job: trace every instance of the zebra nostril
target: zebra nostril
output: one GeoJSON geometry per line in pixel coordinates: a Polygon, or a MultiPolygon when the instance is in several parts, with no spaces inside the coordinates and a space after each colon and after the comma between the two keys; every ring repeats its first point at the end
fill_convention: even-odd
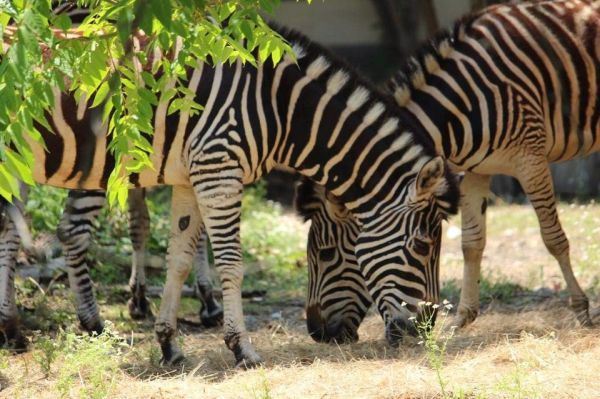
{"type": "Polygon", "coordinates": [[[413,321],[400,317],[394,319],[387,323],[386,328],[386,339],[391,347],[398,347],[400,343],[405,335],[417,336],[418,332],[416,327],[413,321]]]}

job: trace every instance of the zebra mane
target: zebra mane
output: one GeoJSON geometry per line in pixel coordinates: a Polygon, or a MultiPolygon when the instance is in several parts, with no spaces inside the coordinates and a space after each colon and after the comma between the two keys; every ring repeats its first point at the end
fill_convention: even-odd
{"type": "Polygon", "coordinates": [[[411,98],[411,91],[418,90],[425,85],[427,76],[440,69],[440,66],[444,61],[454,50],[457,42],[463,37],[476,20],[491,9],[502,5],[494,5],[481,10],[467,15],[456,21],[453,27],[449,29],[442,30],[432,38],[419,47],[415,54],[409,58],[392,77],[392,78],[385,83],[385,90],[392,94],[399,106],[403,106],[407,105],[411,98]]]}

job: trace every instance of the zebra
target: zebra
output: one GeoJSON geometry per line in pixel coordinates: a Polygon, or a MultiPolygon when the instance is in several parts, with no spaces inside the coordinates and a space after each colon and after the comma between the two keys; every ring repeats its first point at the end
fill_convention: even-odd
{"type": "MultiPolygon", "coordinates": [[[[252,345],[244,325],[240,286],[243,278],[239,237],[240,204],[243,187],[278,165],[287,166],[321,184],[350,210],[360,225],[357,247],[358,261],[366,277],[366,284],[385,322],[386,339],[396,345],[406,332],[411,332],[409,318],[419,311],[418,302],[439,296],[428,263],[430,256],[414,239],[426,242],[431,231],[458,208],[457,182],[445,162],[413,127],[399,115],[395,104],[322,48],[296,32],[280,29],[281,34],[292,44],[296,57],[287,56],[275,66],[271,59],[254,66],[241,63],[208,65],[200,62],[188,70],[189,88],[196,102],[204,105],[203,113],[193,114],[184,111],[167,115],[168,101],[161,101],[155,106],[152,167],[132,177],[131,184],[136,187],[173,185],[171,233],[167,255],[167,276],[155,330],[165,364],[177,361],[184,357],[176,342],[176,317],[182,285],[189,272],[201,231],[205,228],[210,240],[223,292],[225,343],[233,353],[238,366],[247,367],[262,362],[252,345]]],[[[72,189],[103,189],[115,162],[106,150],[106,125],[94,123],[100,117],[96,108],[78,107],[74,98],[56,91],[53,111],[47,118],[56,135],[40,127],[48,152],[35,142],[30,143],[37,164],[33,172],[36,182],[72,189]],[[85,164],[77,161],[85,158],[94,160],[85,164]],[[76,121],[79,128],[76,135],[72,128],[76,121]]]]}
{"type": "MultiPolygon", "coordinates": [[[[519,180],[537,214],[544,244],[560,265],[570,296],[570,304],[582,326],[591,326],[588,300],[573,274],[569,257],[569,244],[558,217],[551,177],[548,164],[588,154],[600,148],[599,134],[600,106],[597,99],[600,82],[600,53],[598,49],[600,22],[600,2],[580,1],[540,1],[490,7],[459,21],[451,31],[439,35],[389,81],[387,87],[401,108],[401,114],[414,122],[455,170],[466,173],[461,183],[462,246],[465,263],[463,282],[456,324],[462,327],[474,321],[479,309],[479,287],[480,265],[485,242],[485,218],[490,178],[493,174],[511,175],[519,180]]],[[[369,304],[366,290],[359,284],[344,288],[344,276],[359,273],[354,252],[357,224],[332,195],[308,182],[304,182],[296,206],[312,223],[308,243],[309,274],[329,267],[328,259],[343,259],[345,263],[329,269],[329,279],[341,281],[336,294],[346,296],[348,303],[362,311],[350,318],[334,309],[327,313],[307,312],[307,323],[323,341],[337,337],[335,327],[343,320],[355,330],[341,332],[352,337],[369,304]]],[[[308,281],[317,281],[317,277],[311,276],[308,281]]]]}
{"type": "MultiPolygon", "coordinates": [[[[306,178],[302,178],[297,185],[294,205],[297,211],[305,220],[311,222],[307,239],[308,289],[306,319],[308,333],[317,342],[334,342],[339,344],[355,342],[359,340],[358,329],[373,302],[358,264],[355,251],[359,228],[351,213],[333,196],[325,191],[323,187],[306,178]]],[[[432,231],[430,240],[414,239],[415,251],[425,253],[431,248],[431,257],[428,267],[438,267],[442,240],[441,224],[437,224],[432,231]]],[[[415,319],[415,326],[433,327],[437,312],[435,307],[424,306],[415,319]]],[[[431,277],[437,281],[437,272],[431,277]]],[[[437,302],[440,297],[431,299],[437,302]]]]}
{"type": "MultiPolygon", "coordinates": [[[[105,193],[101,190],[71,190],[68,195],[66,205],[57,230],[57,237],[62,245],[70,286],[74,293],[78,318],[83,329],[87,331],[99,334],[103,331],[104,324],[100,316],[91,281],[87,257],[94,221],[105,204],[105,193]]],[[[134,319],[143,319],[152,315],[145,293],[145,270],[144,266],[145,244],[149,231],[149,216],[144,189],[133,189],[129,191],[128,203],[130,226],[130,236],[133,250],[131,274],[129,281],[131,296],[127,304],[130,316],[134,319]]],[[[210,276],[206,235],[200,238],[195,265],[195,276],[194,289],[201,304],[199,313],[201,323],[206,327],[213,327],[220,324],[222,317],[222,308],[217,300],[210,276]]],[[[17,208],[17,213],[11,213],[8,204],[4,203],[3,219],[0,230],[0,273],[14,274],[17,255],[20,243],[30,242],[30,235],[22,215],[22,203],[14,204],[11,208],[17,208]],[[15,228],[18,222],[15,218],[21,219],[23,225],[22,229],[15,228]]],[[[25,340],[20,332],[12,278],[0,278],[3,283],[0,292],[0,302],[3,306],[0,316],[0,330],[2,330],[2,343],[20,349],[25,347],[25,340]]],[[[28,193],[22,189],[24,198],[28,193]]]]}

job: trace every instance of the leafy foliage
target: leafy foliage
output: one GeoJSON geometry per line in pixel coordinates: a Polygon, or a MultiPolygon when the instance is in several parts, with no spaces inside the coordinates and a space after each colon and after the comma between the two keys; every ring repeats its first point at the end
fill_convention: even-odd
{"type": "Polygon", "coordinates": [[[125,346],[118,335],[117,336],[109,322],[101,335],[84,336],[75,334],[71,332],[61,335],[64,358],[63,356],[57,387],[63,397],[70,396],[74,391],[78,393],[77,397],[96,398],[107,398],[114,388],[115,381],[119,368],[119,363],[122,351],[125,346]]]}
{"type": "Polygon", "coordinates": [[[162,102],[169,102],[168,112],[184,111],[193,114],[201,111],[203,105],[194,103],[193,95],[186,85],[186,68],[197,66],[199,62],[224,63],[238,60],[255,65],[270,58],[277,64],[286,53],[293,57],[291,47],[265,23],[258,11],[272,12],[281,0],[85,0],[53,2],[49,0],[0,0],[0,37],[6,45],[0,51],[0,195],[10,200],[19,196],[17,179],[33,185],[32,167],[34,159],[29,142],[43,142],[38,127],[49,127],[44,115],[54,104],[57,90],[73,93],[80,102],[90,98],[91,106],[103,106],[103,117],[108,126],[109,148],[115,159],[115,167],[108,181],[109,202],[125,205],[130,174],[151,166],[150,155],[152,148],[147,137],[153,133],[152,106],[162,102]],[[71,30],[72,22],[67,15],[54,12],[51,7],[68,3],[89,9],[89,14],[75,32],[71,30]],[[169,55],[153,59],[156,50],[169,55]],[[143,45],[135,46],[138,38],[143,45]]]}
{"type": "Polygon", "coordinates": [[[41,232],[55,233],[64,209],[67,195],[67,191],[46,186],[33,186],[29,192],[26,207],[27,213],[31,219],[31,230],[34,237],[41,232]]]}
{"type": "Polygon", "coordinates": [[[306,255],[306,231],[301,229],[296,217],[288,218],[279,204],[265,200],[264,196],[266,191],[265,186],[261,183],[245,190],[242,203],[241,237],[244,263],[249,270],[244,280],[245,285],[257,289],[268,289],[270,293],[287,291],[293,295],[303,295],[307,282],[306,255]]]}

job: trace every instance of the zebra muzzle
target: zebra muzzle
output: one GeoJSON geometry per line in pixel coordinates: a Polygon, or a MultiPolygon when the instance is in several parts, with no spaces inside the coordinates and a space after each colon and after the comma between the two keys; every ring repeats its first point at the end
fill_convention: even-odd
{"type": "Polygon", "coordinates": [[[321,309],[319,305],[311,305],[307,307],[307,327],[309,334],[316,342],[329,343],[334,343],[343,344],[356,342],[359,338],[356,328],[350,319],[341,318],[334,320],[327,320],[322,317],[321,309]]]}
{"type": "Polygon", "coordinates": [[[398,317],[389,321],[386,325],[386,330],[385,334],[388,344],[393,347],[398,347],[400,343],[406,335],[413,336],[418,336],[418,331],[415,324],[412,320],[401,318],[403,317],[398,317]]]}

